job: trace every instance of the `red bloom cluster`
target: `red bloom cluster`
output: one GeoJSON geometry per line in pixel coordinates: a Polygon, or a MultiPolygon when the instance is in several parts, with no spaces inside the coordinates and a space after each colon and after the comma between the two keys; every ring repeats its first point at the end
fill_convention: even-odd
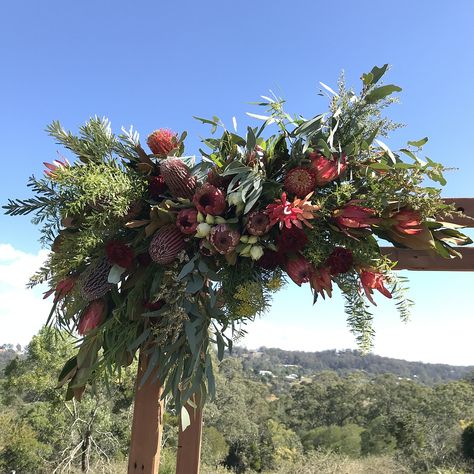
{"type": "Polygon", "coordinates": [[[153,132],[149,135],[147,139],[147,143],[149,147],[154,154],[161,155],[168,155],[173,149],[177,148],[178,144],[178,139],[176,133],[168,129],[158,129],[153,132]]]}
{"type": "Polygon", "coordinates": [[[110,262],[119,266],[123,268],[129,268],[133,265],[134,254],[133,250],[127,245],[122,242],[118,241],[109,241],[106,246],[106,254],[110,262]]]}
{"type": "Polygon", "coordinates": [[[105,303],[101,300],[94,300],[86,307],[81,316],[78,326],[77,330],[80,335],[84,335],[96,328],[101,324],[105,311],[106,307],[105,303]]]}
{"type": "Polygon", "coordinates": [[[336,247],[327,259],[325,264],[329,269],[331,275],[335,276],[339,274],[348,272],[351,268],[353,264],[353,255],[351,251],[342,247],[336,247]]]}
{"type": "Polygon", "coordinates": [[[290,193],[294,194],[299,197],[304,197],[313,192],[316,184],[316,178],[315,173],[313,173],[311,169],[302,167],[297,167],[290,170],[286,176],[284,182],[284,188],[290,193]]]}
{"type": "Polygon", "coordinates": [[[225,195],[222,190],[208,183],[206,183],[197,190],[193,198],[193,203],[201,213],[208,214],[215,216],[223,213],[226,207],[225,195]]]}
{"type": "Polygon", "coordinates": [[[404,235],[417,235],[423,231],[423,225],[421,220],[421,216],[419,212],[406,209],[402,209],[391,218],[395,221],[393,229],[404,235]]]}
{"type": "Polygon", "coordinates": [[[346,161],[346,157],[344,154],[340,160],[335,159],[331,160],[327,159],[325,156],[317,152],[314,152],[309,155],[311,162],[312,170],[314,171],[315,181],[318,186],[322,186],[336,179],[340,174],[344,172],[347,166],[346,161]]]}

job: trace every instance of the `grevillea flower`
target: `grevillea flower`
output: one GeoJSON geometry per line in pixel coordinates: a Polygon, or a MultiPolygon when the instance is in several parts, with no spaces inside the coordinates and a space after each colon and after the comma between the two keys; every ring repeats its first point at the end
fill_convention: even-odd
{"type": "Polygon", "coordinates": [[[308,168],[301,167],[297,167],[290,170],[286,176],[284,182],[284,187],[286,191],[295,195],[299,197],[304,197],[313,192],[316,184],[316,179],[315,174],[308,168]]]}
{"type": "Polygon", "coordinates": [[[149,178],[148,187],[149,192],[150,196],[154,199],[159,199],[161,195],[165,192],[167,187],[163,175],[158,175],[160,176],[153,176],[149,178]]]}
{"type": "Polygon", "coordinates": [[[346,157],[344,154],[340,160],[336,159],[330,160],[323,155],[317,152],[310,153],[309,157],[311,161],[311,166],[314,173],[316,185],[322,186],[336,179],[339,175],[343,173],[347,166],[346,161],[346,157]]]}
{"type": "Polygon", "coordinates": [[[394,220],[393,229],[404,235],[416,235],[421,233],[424,229],[422,222],[420,212],[406,209],[402,209],[391,218],[394,220]]]}
{"type": "Polygon", "coordinates": [[[313,268],[311,273],[310,280],[310,284],[314,291],[320,294],[325,300],[325,292],[330,297],[332,297],[332,286],[331,275],[330,271],[327,267],[323,267],[317,269],[313,268]]]}
{"type": "Polygon", "coordinates": [[[194,195],[193,202],[196,207],[201,213],[213,215],[215,216],[223,213],[226,207],[225,195],[222,190],[208,183],[206,183],[198,189],[194,195]]]}
{"type": "Polygon", "coordinates": [[[295,253],[304,249],[308,242],[308,238],[304,230],[294,226],[288,229],[285,226],[277,237],[277,246],[279,252],[293,252],[295,253]]]}
{"type": "Polygon", "coordinates": [[[195,234],[198,224],[197,218],[198,212],[196,209],[181,209],[177,215],[176,224],[180,231],[185,234],[195,234]]]}
{"type": "Polygon", "coordinates": [[[165,265],[173,262],[185,247],[184,234],[174,225],[167,225],[160,228],[154,235],[149,246],[149,253],[152,260],[158,264],[165,265]]]}
{"type": "Polygon", "coordinates": [[[379,272],[371,269],[365,269],[360,272],[360,276],[361,284],[364,290],[367,297],[372,304],[377,305],[373,299],[373,290],[376,289],[385,296],[390,299],[392,295],[389,291],[384,285],[385,280],[383,275],[379,272]]]}
{"type": "Polygon", "coordinates": [[[275,270],[279,266],[283,266],[286,260],[284,254],[268,249],[264,249],[262,257],[258,259],[257,264],[261,267],[268,270],[275,270]]]}
{"type": "Polygon", "coordinates": [[[70,164],[66,158],[62,158],[64,159],[55,160],[51,163],[43,162],[43,163],[46,168],[44,172],[45,175],[51,178],[54,178],[54,175],[57,170],[61,168],[69,167],[71,165],[70,164]]]}
{"type": "Polygon", "coordinates": [[[95,300],[90,303],[85,309],[82,314],[79,322],[77,330],[80,335],[84,335],[90,331],[98,327],[102,321],[105,311],[105,303],[101,300],[95,300]]]}
{"type": "Polygon", "coordinates": [[[333,216],[336,223],[341,229],[350,229],[367,228],[374,224],[380,223],[380,219],[373,217],[377,212],[373,209],[356,205],[353,200],[351,201],[341,208],[334,211],[333,216]]]}
{"type": "Polygon", "coordinates": [[[54,300],[56,302],[64,298],[74,287],[76,283],[76,277],[68,277],[60,281],[57,285],[55,289],[51,289],[44,293],[43,299],[48,298],[51,294],[55,293],[54,300]]]}
{"type": "Polygon", "coordinates": [[[303,256],[299,255],[289,259],[286,263],[285,269],[288,275],[298,286],[309,281],[311,276],[312,270],[312,266],[303,256]]]}
{"type": "Polygon", "coordinates": [[[304,199],[295,198],[293,202],[288,201],[286,193],[282,193],[281,199],[276,199],[274,204],[269,204],[266,209],[270,217],[270,222],[273,227],[278,221],[280,229],[284,227],[289,229],[293,225],[299,228],[303,228],[303,223],[312,229],[312,225],[307,221],[315,217],[314,213],[319,209],[319,207],[311,204],[308,200],[311,196],[311,194],[307,195],[304,199]]]}
{"type": "Polygon", "coordinates": [[[170,130],[162,128],[154,131],[149,135],[147,139],[147,143],[153,154],[160,155],[167,155],[174,149],[178,147],[178,140],[177,133],[170,130]]]}
{"type": "Polygon", "coordinates": [[[108,259],[111,263],[119,266],[125,268],[129,268],[133,264],[134,254],[133,250],[127,245],[122,242],[113,240],[107,243],[105,248],[108,259]]]}
{"type": "Polygon", "coordinates": [[[255,211],[250,213],[246,227],[248,231],[251,235],[257,236],[261,236],[267,233],[271,227],[270,218],[267,212],[261,211],[255,211]]]}
{"type": "Polygon", "coordinates": [[[225,255],[231,253],[235,249],[238,244],[240,240],[240,233],[236,230],[232,229],[229,225],[225,224],[220,224],[212,228],[210,235],[210,241],[218,253],[225,255]]]}
{"type": "Polygon", "coordinates": [[[353,255],[351,251],[342,247],[336,247],[327,259],[325,265],[329,268],[331,275],[335,276],[344,273],[348,272],[351,268],[353,264],[353,255]]]}

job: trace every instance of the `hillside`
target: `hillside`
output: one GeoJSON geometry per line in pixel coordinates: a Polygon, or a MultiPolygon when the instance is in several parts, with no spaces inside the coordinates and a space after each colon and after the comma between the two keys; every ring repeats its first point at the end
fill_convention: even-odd
{"type": "Polygon", "coordinates": [[[233,350],[233,355],[242,359],[244,370],[259,374],[261,370],[271,372],[274,376],[294,374],[301,377],[328,370],[334,371],[341,375],[356,371],[363,371],[369,375],[377,375],[389,373],[403,378],[415,380],[425,384],[432,385],[436,383],[462,379],[467,377],[474,372],[474,366],[454,366],[446,364],[432,364],[402,360],[370,354],[364,355],[357,351],[351,350],[338,351],[334,350],[329,350],[318,352],[288,351],[276,348],[267,348],[263,347],[255,351],[251,351],[238,347],[233,350]]]}

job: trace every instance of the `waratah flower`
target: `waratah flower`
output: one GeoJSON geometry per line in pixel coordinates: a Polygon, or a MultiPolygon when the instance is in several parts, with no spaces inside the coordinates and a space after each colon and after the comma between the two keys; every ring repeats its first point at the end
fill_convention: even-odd
{"type": "Polygon", "coordinates": [[[43,299],[45,299],[54,293],[54,301],[56,302],[64,298],[74,287],[76,283],[76,277],[67,277],[62,280],[57,284],[55,289],[51,289],[44,293],[43,299]]]}
{"type": "Polygon", "coordinates": [[[311,194],[306,196],[304,199],[295,198],[293,202],[288,202],[286,193],[282,193],[282,198],[275,200],[275,203],[268,205],[266,209],[270,217],[270,222],[272,226],[278,222],[280,229],[284,227],[289,229],[293,225],[299,228],[303,228],[303,223],[310,228],[313,226],[307,220],[315,218],[314,213],[320,208],[307,200],[311,197],[311,194]]]}
{"type": "Polygon", "coordinates": [[[277,252],[269,249],[264,249],[263,256],[256,262],[259,266],[267,270],[275,270],[279,266],[283,266],[286,261],[284,253],[277,252]]]}
{"type": "Polygon", "coordinates": [[[312,268],[309,262],[303,257],[303,256],[299,255],[292,258],[288,259],[285,269],[288,275],[298,286],[309,281],[312,273],[312,268]]]}
{"type": "Polygon", "coordinates": [[[404,235],[416,235],[422,233],[424,228],[422,222],[420,212],[406,209],[402,209],[391,218],[394,220],[393,229],[404,235]]]}
{"type": "Polygon", "coordinates": [[[181,209],[177,215],[176,224],[180,231],[185,234],[194,234],[198,226],[197,216],[198,212],[196,209],[181,209]]]}
{"type": "Polygon", "coordinates": [[[59,169],[69,167],[70,165],[69,161],[65,158],[61,159],[55,160],[51,163],[43,162],[43,163],[46,168],[44,172],[45,175],[51,178],[54,178],[55,172],[59,169]]]}
{"type": "Polygon", "coordinates": [[[381,293],[388,298],[392,298],[392,294],[385,288],[384,283],[385,280],[383,275],[379,272],[374,270],[369,269],[365,269],[360,272],[360,276],[361,284],[364,290],[367,297],[372,304],[376,305],[373,299],[373,290],[376,289],[381,293]]]}
{"type": "Polygon", "coordinates": [[[231,253],[235,249],[238,244],[240,240],[240,233],[236,230],[232,229],[229,225],[225,224],[220,224],[212,228],[210,235],[210,241],[218,253],[225,255],[231,253]]]}
{"type": "Polygon", "coordinates": [[[267,233],[271,227],[270,218],[267,212],[261,211],[255,211],[250,213],[246,227],[248,232],[252,235],[257,236],[261,236],[267,233]]]}
{"type": "Polygon", "coordinates": [[[192,199],[195,191],[197,180],[196,182],[196,177],[192,176],[190,170],[182,160],[178,158],[171,158],[164,161],[160,165],[160,172],[173,197],[180,198],[192,199]]]}
{"type": "Polygon", "coordinates": [[[84,335],[90,331],[98,327],[102,321],[105,311],[105,303],[101,300],[95,300],[90,303],[85,309],[82,314],[79,322],[77,330],[80,335],[84,335]]]}
{"type": "Polygon", "coordinates": [[[94,264],[91,264],[84,272],[81,276],[80,279],[81,294],[85,300],[90,301],[100,298],[106,294],[114,285],[108,282],[108,277],[112,264],[106,257],[94,264]]]}
{"type": "Polygon", "coordinates": [[[322,186],[336,179],[347,167],[345,154],[342,156],[340,160],[336,159],[330,160],[320,153],[314,152],[316,153],[310,153],[311,166],[315,176],[316,185],[322,186]]]}
{"type": "Polygon", "coordinates": [[[153,154],[160,155],[167,155],[174,149],[178,147],[178,138],[176,133],[168,129],[158,129],[153,132],[149,135],[147,139],[147,143],[153,154]]]}
{"type": "Polygon", "coordinates": [[[301,167],[297,167],[290,170],[286,176],[284,182],[284,187],[286,191],[295,195],[299,197],[304,197],[314,191],[316,183],[315,174],[308,168],[301,167]]]}
{"type": "Polygon", "coordinates": [[[168,264],[174,261],[180,253],[185,247],[185,237],[175,225],[167,225],[160,228],[154,235],[149,246],[149,254],[153,261],[159,264],[164,265],[168,264]]]}
{"type": "Polygon", "coordinates": [[[215,216],[222,214],[226,207],[225,195],[222,190],[208,183],[206,183],[198,189],[194,195],[193,202],[196,207],[201,213],[208,214],[215,216]]]}
{"type": "Polygon", "coordinates": [[[331,275],[335,276],[344,273],[348,272],[351,268],[353,264],[353,255],[351,251],[342,247],[336,247],[327,259],[325,265],[329,268],[331,275]]]}
{"type": "Polygon", "coordinates": [[[296,252],[300,251],[304,249],[308,242],[308,238],[304,230],[296,227],[286,228],[285,226],[277,237],[277,246],[279,252],[296,252]]]}
{"type": "Polygon", "coordinates": [[[149,178],[148,186],[148,190],[151,197],[152,198],[156,200],[159,199],[162,194],[166,191],[166,187],[167,187],[164,179],[162,175],[158,175],[160,176],[153,176],[149,178]]]}
{"type": "Polygon", "coordinates": [[[111,263],[119,266],[125,268],[129,268],[133,264],[134,254],[133,250],[127,245],[122,242],[116,241],[114,240],[107,243],[105,248],[107,257],[111,263]]]}
{"type": "Polygon", "coordinates": [[[317,269],[313,268],[311,273],[310,280],[310,284],[314,291],[320,294],[325,300],[325,292],[330,297],[332,297],[332,287],[331,274],[329,268],[323,267],[317,269]]]}
{"type": "Polygon", "coordinates": [[[380,219],[373,217],[377,212],[373,209],[356,205],[353,200],[351,201],[341,208],[334,211],[333,216],[337,225],[342,229],[350,229],[367,228],[374,224],[379,223],[380,219]]]}

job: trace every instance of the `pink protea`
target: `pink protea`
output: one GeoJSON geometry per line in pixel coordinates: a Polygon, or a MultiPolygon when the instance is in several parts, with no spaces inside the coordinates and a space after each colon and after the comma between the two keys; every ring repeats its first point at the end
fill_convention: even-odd
{"type": "Polygon", "coordinates": [[[385,279],[383,275],[379,272],[375,270],[369,269],[365,269],[360,272],[360,278],[362,287],[364,290],[367,297],[372,304],[376,305],[376,304],[373,298],[373,290],[375,289],[388,298],[391,299],[392,295],[389,291],[384,285],[385,279]]]}
{"type": "Polygon", "coordinates": [[[180,210],[177,216],[176,221],[176,225],[182,233],[190,235],[195,233],[198,225],[197,216],[199,212],[195,209],[188,208],[190,209],[184,209],[180,210]]]}
{"type": "Polygon", "coordinates": [[[106,307],[105,303],[101,300],[95,300],[90,303],[85,309],[82,314],[79,322],[77,330],[80,335],[84,335],[96,328],[100,325],[103,319],[106,307]]]}
{"type": "Polygon", "coordinates": [[[317,152],[313,153],[310,153],[309,157],[311,161],[311,166],[314,173],[316,185],[322,186],[336,179],[342,173],[343,173],[347,166],[346,161],[346,157],[344,154],[339,161],[338,159],[329,160],[323,155],[317,152]]]}
{"type": "Polygon", "coordinates": [[[173,197],[191,199],[194,195],[197,182],[195,177],[191,175],[190,170],[182,160],[178,158],[171,158],[164,161],[160,164],[160,168],[161,174],[173,197]]]}
{"type": "Polygon", "coordinates": [[[149,246],[149,253],[152,260],[158,264],[165,265],[173,262],[185,247],[185,237],[177,227],[171,224],[160,228],[154,235],[149,246]]]}
{"type": "Polygon", "coordinates": [[[226,207],[225,193],[217,187],[209,183],[206,183],[198,189],[194,195],[193,202],[196,207],[201,213],[208,214],[215,216],[222,214],[226,207]]]}
{"type": "Polygon", "coordinates": [[[177,148],[179,144],[178,141],[177,133],[170,130],[162,128],[154,131],[149,135],[147,139],[147,143],[153,154],[165,156],[169,154],[173,149],[177,148]]]}
{"type": "Polygon", "coordinates": [[[268,205],[266,209],[270,217],[270,222],[272,226],[279,222],[280,229],[284,227],[289,229],[293,225],[299,228],[303,228],[303,224],[312,229],[312,225],[307,221],[315,217],[315,212],[319,209],[317,205],[312,205],[309,200],[311,194],[307,195],[304,199],[295,198],[293,202],[288,201],[286,193],[282,193],[281,199],[277,199],[274,203],[268,205]]]}
{"type": "Polygon", "coordinates": [[[407,209],[402,209],[391,218],[394,220],[393,229],[401,234],[408,235],[415,235],[420,234],[424,230],[421,217],[420,212],[407,209]]]}
{"type": "Polygon", "coordinates": [[[237,246],[240,240],[240,233],[236,230],[232,229],[229,225],[225,224],[219,224],[212,229],[210,235],[210,241],[218,253],[225,255],[231,253],[237,246]]]}
{"type": "Polygon", "coordinates": [[[70,166],[70,165],[69,161],[66,158],[55,160],[51,163],[43,162],[43,163],[46,168],[44,172],[45,175],[51,178],[54,178],[55,173],[62,168],[65,168],[70,166]]]}
{"type": "Polygon", "coordinates": [[[252,235],[257,236],[261,236],[267,233],[271,227],[270,218],[267,212],[261,211],[255,211],[250,213],[246,227],[248,232],[252,235]]]}
{"type": "Polygon", "coordinates": [[[301,167],[297,167],[290,170],[287,174],[284,181],[284,187],[286,191],[299,197],[304,197],[313,192],[315,188],[316,182],[315,174],[308,168],[301,167]]]}
{"type": "Polygon", "coordinates": [[[299,255],[289,259],[286,263],[285,269],[289,277],[299,286],[309,281],[312,273],[312,268],[309,262],[303,257],[303,256],[299,255]]]}
{"type": "Polygon", "coordinates": [[[336,223],[341,229],[351,229],[368,228],[372,225],[380,222],[380,219],[373,217],[377,212],[373,209],[357,205],[354,201],[350,201],[341,208],[334,211],[333,216],[336,223]]]}
{"type": "Polygon", "coordinates": [[[315,293],[319,293],[325,300],[325,294],[327,294],[331,299],[332,295],[332,288],[331,273],[329,269],[325,267],[317,269],[313,268],[311,273],[310,280],[310,284],[313,289],[315,293]]]}

